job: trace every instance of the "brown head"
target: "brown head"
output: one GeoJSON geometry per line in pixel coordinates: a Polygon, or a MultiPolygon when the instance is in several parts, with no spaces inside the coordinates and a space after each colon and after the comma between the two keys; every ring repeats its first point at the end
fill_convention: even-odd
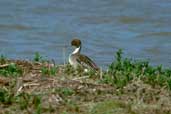
{"type": "Polygon", "coordinates": [[[81,41],[78,39],[73,39],[71,43],[72,46],[79,47],[81,46],[81,41]]]}

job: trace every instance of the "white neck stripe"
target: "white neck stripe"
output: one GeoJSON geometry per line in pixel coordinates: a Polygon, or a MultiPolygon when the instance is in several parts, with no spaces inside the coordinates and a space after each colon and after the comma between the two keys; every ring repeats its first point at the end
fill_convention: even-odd
{"type": "Polygon", "coordinates": [[[81,48],[82,47],[79,47],[75,49],[72,53],[73,54],[79,53],[79,52],[81,48]]]}

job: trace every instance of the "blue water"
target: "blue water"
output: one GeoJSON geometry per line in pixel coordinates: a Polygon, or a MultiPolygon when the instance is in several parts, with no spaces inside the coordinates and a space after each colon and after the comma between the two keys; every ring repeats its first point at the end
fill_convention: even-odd
{"type": "MultiPolygon", "coordinates": [[[[57,63],[62,64],[63,62],[63,45],[70,45],[71,40],[76,37],[81,39],[83,43],[83,48],[82,52],[91,58],[100,66],[105,67],[113,61],[115,52],[121,48],[124,50],[124,57],[131,57],[135,59],[148,59],[152,65],[157,65],[162,64],[166,67],[171,67],[171,1],[169,0],[93,0],[43,0],[39,1],[33,0],[0,0],[0,54],[4,54],[8,57],[16,59],[33,59],[34,53],[37,51],[41,53],[45,58],[54,59],[57,63]]],[[[68,47],[66,49],[66,58],[72,50],[72,48],[68,47]]]]}

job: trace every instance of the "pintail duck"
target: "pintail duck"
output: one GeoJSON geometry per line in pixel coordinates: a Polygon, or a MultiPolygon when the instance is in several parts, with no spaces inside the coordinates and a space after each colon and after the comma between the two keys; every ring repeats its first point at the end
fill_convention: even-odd
{"type": "Polygon", "coordinates": [[[75,47],[76,47],[74,51],[69,55],[69,63],[75,68],[77,68],[79,66],[85,69],[86,72],[88,69],[89,69],[97,71],[98,69],[97,65],[88,57],[86,55],[80,54],[81,48],[81,41],[78,39],[74,39],[71,41],[71,45],[75,47]]]}

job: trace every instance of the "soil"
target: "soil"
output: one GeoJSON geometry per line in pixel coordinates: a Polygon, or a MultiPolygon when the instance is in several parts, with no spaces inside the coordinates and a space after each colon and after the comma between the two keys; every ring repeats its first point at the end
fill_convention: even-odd
{"type": "Polygon", "coordinates": [[[54,64],[46,62],[45,63],[33,62],[21,60],[10,60],[6,63],[14,63],[21,68],[23,72],[21,76],[15,77],[11,76],[11,77],[0,76],[0,88],[7,89],[14,98],[21,95],[40,96],[41,100],[41,108],[36,107],[35,104],[34,98],[24,97],[25,100],[29,99],[27,104],[28,106],[24,108],[21,108],[21,102],[14,102],[7,104],[0,102],[0,114],[62,114],[122,114],[171,114],[171,92],[165,88],[157,87],[153,87],[145,83],[138,79],[133,80],[127,85],[123,88],[117,88],[111,85],[100,83],[100,78],[99,74],[95,74],[95,76],[90,76],[85,73],[79,73],[75,71],[67,73],[66,70],[67,69],[65,65],[58,65],[55,75],[45,74],[42,73],[42,67],[49,69],[54,66],[54,64]],[[39,108],[42,111],[38,111],[39,108]],[[112,106],[109,105],[111,102],[112,106]]]}

